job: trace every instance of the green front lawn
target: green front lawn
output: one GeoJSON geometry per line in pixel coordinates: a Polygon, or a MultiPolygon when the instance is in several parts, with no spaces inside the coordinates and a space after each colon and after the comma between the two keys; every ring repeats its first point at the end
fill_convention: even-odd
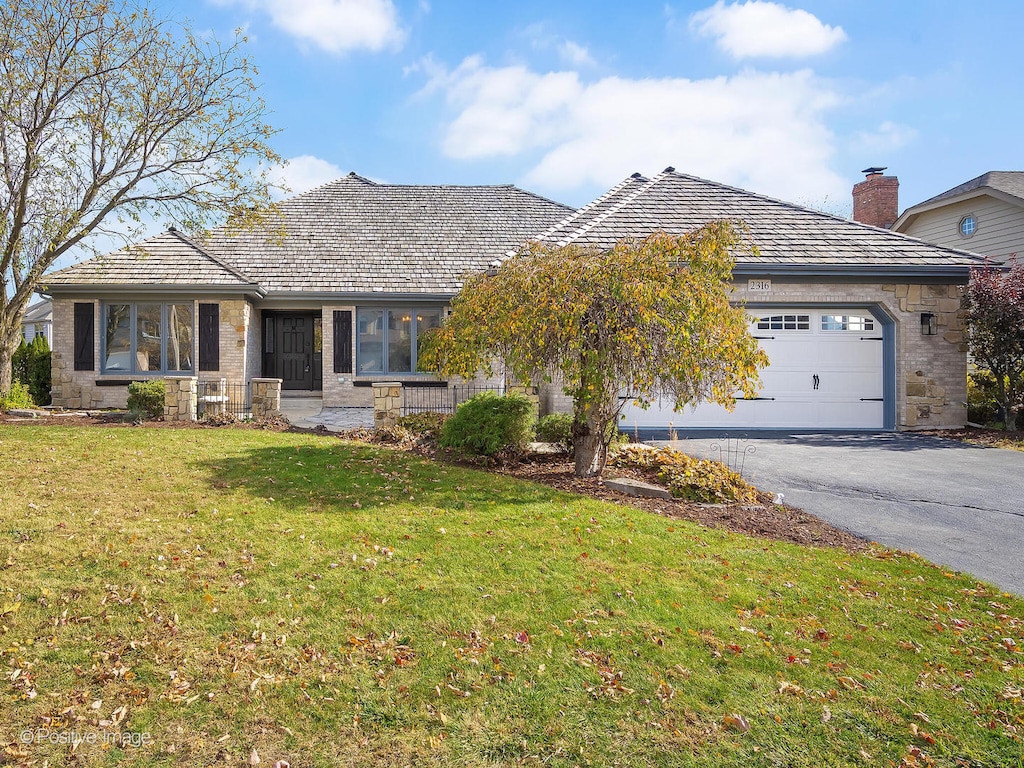
{"type": "Polygon", "coordinates": [[[751,765],[822,766],[863,765],[1019,766],[1024,752],[1024,601],[906,555],[875,547],[866,554],[801,547],[716,531],[490,474],[425,461],[409,454],[313,435],[238,430],[0,427],[0,750],[14,764],[151,765],[245,764],[254,748],[266,767],[283,758],[295,766],[355,764],[751,765]],[[110,744],[112,732],[146,741],[140,746],[110,744]],[[84,740],[75,749],[59,742],[73,733],[84,740]]]}

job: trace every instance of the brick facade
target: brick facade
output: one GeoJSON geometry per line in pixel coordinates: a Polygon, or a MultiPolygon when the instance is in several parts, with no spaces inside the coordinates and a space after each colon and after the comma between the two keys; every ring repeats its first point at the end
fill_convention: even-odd
{"type": "Polygon", "coordinates": [[[868,175],[866,179],[853,187],[853,219],[858,222],[886,229],[890,229],[899,216],[898,203],[898,194],[899,182],[896,176],[885,176],[877,173],[868,175]]]}

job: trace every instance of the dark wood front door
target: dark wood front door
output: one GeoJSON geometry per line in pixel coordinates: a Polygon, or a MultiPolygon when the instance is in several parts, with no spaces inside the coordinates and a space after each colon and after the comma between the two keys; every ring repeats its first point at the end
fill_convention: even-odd
{"type": "Polygon", "coordinates": [[[282,379],[282,388],[290,390],[320,390],[322,386],[322,341],[321,318],[319,314],[306,312],[264,310],[263,315],[263,337],[262,376],[282,379]]]}

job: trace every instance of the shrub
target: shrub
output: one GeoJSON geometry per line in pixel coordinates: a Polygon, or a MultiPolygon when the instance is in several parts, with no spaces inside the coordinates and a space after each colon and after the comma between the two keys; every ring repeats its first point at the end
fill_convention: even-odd
{"type": "Polygon", "coordinates": [[[396,424],[400,427],[415,435],[436,439],[443,425],[449,417],[449,414],[430,411],[425,411],[406,415],[398,418],[396,424]]]}
{"type": "Polygon", "coordinates": [[[753,502],[757,500],[757,490],[722,462],[695,458],[669,448],[655,450],[638,446],[627,446],[620,449],[610,462],[612,466],[637,468],[655,471],[659,480],[664,483],[673,496],[699,502],[717,503],[728,502],[753,502]]]}
{"type": "Polygon", "coordinates": [[[158,418],[163,414],[165,391],[164,381],[160,379],[152,379],[152,380],[132,382],[128,387],[128,407],[131,412],[140,416],[153,419],[158,418]]]}
{"type": "Polygon", "coordinates": [[[13,355],[12,364],[12,377],[25,385],[36,405],[48,405],[51,401],[51,386],[50,349],[44,336],[38,336],[31,343],[27,344],[23,341],[13,355]]]}
{"type": "Polygon", "coordinates": [[[483,392],[462,403],[451,418],[445,421],[441,429],[438,443],[440,447],[450,449],[465,455],[492,456],[501,453],[521,453],[533,435],[534,405],[527,397],[517,394],[501,396],[491,392],[483,392]]]}
{"type": "MultiPolygon", "coordinates": [[[[979,369],[968,374],[968,420],[973,423],[985,425],[996,424],[1004,421],[1003,411],[998,401],[998,389],[995,377],[989,370],[979,369]]],[[[1024,411],[1018,407],[1015,424],[1007,428],[1024,429],[1024,411]]]]}
{"type": "Polygon", "coordinates": [[[22,382],[14,380],[12,383],[11,391],[5,395],[0,395],[0,411],[7,411],[13,408],[29,408],[35,405],[28,389],[22,382]]]}
{"type": "Polygon", "coordinates": [[[572,430],[573,418],[572,414],[556,413],[541,417],[536,426],[536,437],[538,441],[558,444],[568,451],[572,446],[572,430]]]}

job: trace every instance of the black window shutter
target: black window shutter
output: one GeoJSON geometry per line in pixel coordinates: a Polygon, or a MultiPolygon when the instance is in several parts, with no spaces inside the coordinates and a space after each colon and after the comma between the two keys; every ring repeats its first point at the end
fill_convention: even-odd
{"type": "Polygon", "coordinates": [[[334,364],[334,373],[352,373],[353,369],[352,360],[352,312],[349,310],[333,311],[334,364]]]}
{"type": "Polygon", "coordinates": [[[73,334],[74,338],[74,371],[91,371],[95,369],[94,333],[95,327],[95,308],[93,302],[81,303],[75,302],[74,307],[73,334]]]}
{"type": "Polygon", "coordinates": [[[199,371],[218,371],[220,367],[219,360],[219,304],[199,303],[199,371]]]}

